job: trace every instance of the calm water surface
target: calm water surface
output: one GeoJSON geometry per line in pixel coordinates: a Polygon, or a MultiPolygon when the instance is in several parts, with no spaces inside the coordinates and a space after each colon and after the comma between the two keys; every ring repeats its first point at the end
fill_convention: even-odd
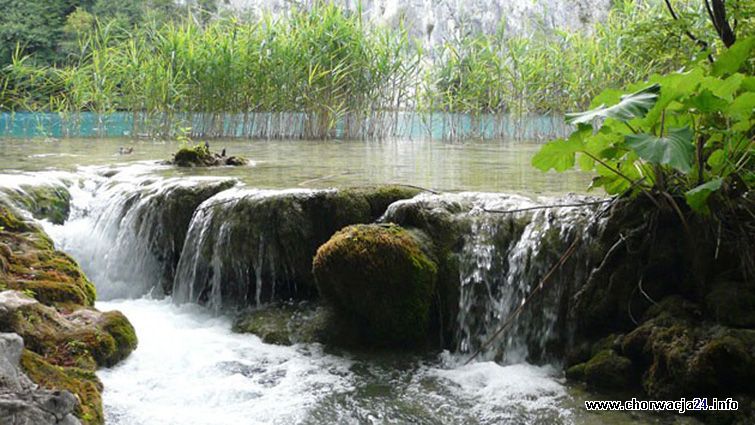
{"type": "MultiPolygon", "coordinates": [[[[226,148],[229,155],[240,155],[252,160],[251,166],[177,170],[168,166],[158,172],[165,175],[211,175],[237,177],[251,187],[268,188],[308,187],[313,188],[355,186],[372,184],[401,183],[448,191],[461,190],[552,194],[570,192],[583,192],[589,184],[591,176],[576,171],[564,173],[543,173],[530,166],[530,160],[541,144],[530,142],[481,142],[447,143],[438,141],[398,140],[381,142],[367,141],[259,141],[218,140],[210,142],[213,150],[219,151],[226,148]]],[[[47,169],[73,170],[78,166],[165,160],[181,145],[177,142],[134,141],[123,139],[32,139],[0,139],[0,169],[32,171],[47,169]],[[133,148],[132,155],[118,155],[120,146],[133,148]]]]}

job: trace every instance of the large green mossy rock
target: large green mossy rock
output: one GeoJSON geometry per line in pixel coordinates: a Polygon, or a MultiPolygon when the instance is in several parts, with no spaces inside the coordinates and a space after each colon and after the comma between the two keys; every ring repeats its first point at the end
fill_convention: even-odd
{"type": "Polygon", "coordinates": [[[86,277],[74,260],[67,255],[54,249],[52,242],[39,226],[23,219],[16,210],[0,202],[0,290],[13,289],[30,292],[41,302],[50,305],[77,305],[92,306],[97,295],[93,285],[86,277]]]}
{"type": "Polygon", "coordinates": [[[47,182],[38,184],[22,184],[15,187],[4,187],[0,186],[0,196],[6,197],[6,200],[15,206],[29,212],[35,219],[44,219],[56,224],[62,224],[67,219],[70,212],[71,202],[71,196],[68,190],[62,182],[47,182]]]}
{"type": "Polygon", "coordinates": [[[426,341],[430,323],[430,315],[437,278],[437,265],[423,248],[423,242],[402,227],[389,225],[357,225],[344,228],[318,249],[312,266],[321,296],[333,304],[344,320],[355,320],[362,326],[371,345],[386,346],[413,346],[426,341]]]}

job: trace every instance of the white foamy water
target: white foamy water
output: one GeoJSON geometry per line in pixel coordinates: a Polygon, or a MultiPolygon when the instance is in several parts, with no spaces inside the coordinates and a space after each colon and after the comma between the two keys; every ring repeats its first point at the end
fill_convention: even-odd
{"type": "Polygon", "coordinates": [[[319,346],[282,347],[262,343],[256,336],[234,334],[230,332],[230,322],[224,318],[211,316],[199,307],[188,305],[176,307],[167,300],[133,300],[98,303],[98,308],[105,310],[118,309],[125,313],[136,328],[139,338],[139,347],[123,364],[111,369],[102,370],[99,375],[105,386],[104,401],[107,423],[124,425],[161,424],[203,425],[208,424],[297,423],[305,419],[307,411],[328,394],[347,391],[352,387],[348,360],[323,354],[319,346]]]}
{"type": "Polygon", "coordinates": [[[140,338],[138,349],[122,364],[98,373],[105,386],[103,397],[107,423],[118,425],[160,424],[164,425],[364,423],[520,423],[527,422],[570,423],[570,411],[560,406],[568,397],[553,368],[523,364],[503,366],[488,362],[447,369],[443,367],[449,361],[412,359],[402,360],[395,356],[327,354],[318,343],[283,347],[262,343],[258,337],[231,333],[229,319],[210,315],[208,310],[192,305],[175,306],[168,300],[139,299],[97,303],[100,310],[119,309],[130,318],[140,338]]]}

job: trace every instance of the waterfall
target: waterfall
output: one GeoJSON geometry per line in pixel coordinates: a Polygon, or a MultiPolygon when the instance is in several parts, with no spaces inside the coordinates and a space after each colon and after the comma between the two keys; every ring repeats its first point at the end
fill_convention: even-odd
{"type": "Polygon", "coordinates": [[[74,175],[68,190],[71,195],[71,211],[64,225],[45,224],[45,229],[53,238],[61,249],[74,256],[97,287],[99,299],[134,298],[153,292],[157,295],[162,294],[163,280],[172,281],[173,270],[182,246],[186,227],[190,216],[197,204],[213,194],[236,183],[225,179],[196,177],[186,178],[160,178],[150,174],[154,167],[131,166],[121,169],[87,168],[74,175]]]}
{"type": "Polygon", "coordinates": [[[420,228],[437,240],[441,233],[457,233],[456,237],[438,243],[450,245],[458,264],[458,307],[455,331],[456,351],[469,354],[482,350],[481,359],[496,360],[505,364],[540,360],[569,337],[566,321],[568,299],[578,284],[584,281],[591,266],[589,247],[591,240],[601,228],[600,207],[595,205],[537,209],[537,207],[586,202],[595,198],[571,196],[557,199],[546,198],[534,199],[521,196],[500,194],[463,193],[459,194],[426,195],[393,204],[382,220],[420,228]],[[535,289],[572,243],[576,243],[575,251],[564,264],[545,284],[544,288],[500,335],[495,334],[535,289]],[[494,337],[493,343],[486,345],[494,337]]]}
{"type": "Polygon", "coordinates": [[[314,251],[324,240],[317,228],[324,227],[326,233],[337,230],[333,224],[315,221],[311,216],[322,198],[334,194],[335,190],[310,190],[306,189],[266,190],[237,188],[221,192],[201,204],[193,215],[178,265],[173,288],[173,298],[176,303],[193,302],[209,305],[215,312],[227,307],[259,306],[272,300],[306,296],[314,290],[299,286],[312,285],[309,269],[314,251]]]}
{"type": "MultiPolygon", "coordinates": [[[[346,191],[297,189],[277,190],[252,189],[237,185],[234,180],[204,177],[163,178],[154,174],[154,165],[132,165],[124,168],[94,167],[67,174],[36,175],[35,179],[3,178],[0,192],[32,197],[34,185],[54,188],[56,193],[67,190],[71,210],[64,225],[42,222],[60,248],[74,256],[97,286],[99,299],[137,298],[146,294],[171,294],[174,303],[199,303],[216,312],[237,308],[258,307],[272,301],[309,298],[316,295],[310,264],[317,248],[345,225],[375,221],[378,209],[361,194],[346,191]]],[[[451,324],[455,351],[469,354],[482,350],[482,358],[507,363],[544,360],[568,340],[567,317],[568,301],[593,266],[589,244],[601,229],[600,206],[537,208],[547,205],[572,204],[594,199],[575,196],[536,199],[515,195],[480,193],[422,195],[392,203],[381,219],[424,231],[433,241],[449,250],[456,266],[448,278],[458,295],[455,307],[442,322],[451,324]],[[550,277],[542,290],[499,337],[497,331],[530,295],[573,243],[577,246],[566,263],[550,277]]]]}

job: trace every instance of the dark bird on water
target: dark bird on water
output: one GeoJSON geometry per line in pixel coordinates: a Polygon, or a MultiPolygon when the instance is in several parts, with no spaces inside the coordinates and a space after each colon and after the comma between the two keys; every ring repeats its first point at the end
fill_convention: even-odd
{"type": "Polygon", "coordinates": [[[132,154],[134,150],[134,148],[132,147],[120,147],[119,150],[119,154],[121,155],[125,155],[132,154]]]}
{"type": "Polygon", "coordinates": [[[226,155],[226,148],[223,148],[222,152],[221,153],[221,157],[225,157],[226,155]]]}
{"type": "Polygon", "coordinates": [[[210,146],[208,141],[205,141],[204,144],[205,148],[209,150],[210,146]]]}

